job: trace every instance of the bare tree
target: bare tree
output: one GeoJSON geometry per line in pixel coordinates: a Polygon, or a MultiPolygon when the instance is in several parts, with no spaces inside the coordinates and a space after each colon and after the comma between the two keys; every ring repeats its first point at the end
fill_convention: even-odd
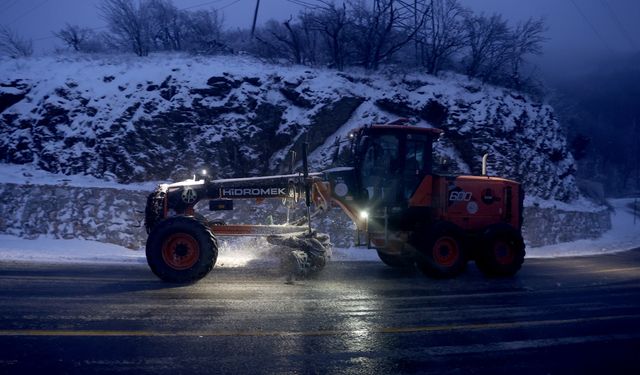
{"type": "Polygon", "coordinates": [[[303,47],[298,25],[292,26],[291,21],[291,17],[286,21],[282,23],[287,31],[287,37],[282,37],[274,33],[274,37],[289,47],[294,60],[294,63],[299,64],[303,64],[303,47]]]}
{"type": "Polygon", "coordinates": [[[169,50],[181,50],[183,40],[185,27],[184,22],[185,18],[181,11],[177,9],[171,0],[149,0],[148,6],[154,44],[156,49],[169,50]]]}
{"type": "Polygon", "coordinates": [[[315,64],[321,60],[327,60],[327,58],[322,56],[324,51],[321,50],[322,38],[321,32],[317,29],[315,13],[309,12],[304,12],[299,15],[299,31],[302,42],[303,60],[308,64],[315,64]]]}
{"type": "Polygon", "coordinates": [[[152,32],[150,18],[150,0],[141,0],[136,3],[132,0],[102,0],[98,7],[101,15],[108,24],[111,31],[119,38],[121,43],[129,46],[139,56],[146,56],[150,52],[152,37],[152,32]]]}
{"type": "Polygon", "coordinates": [[[255,55],[262,58],[277,60],[278,59],[288,59],[293,61],[296,59],[291,57],[287,46],[280,42],[274,35],[281,35],[281,38],[286,38],[286,30],[283,25],[274,19],[270,19],[263,26],[258,28],[255,32],[254,37],[255,42],[249,42],[249,50],[255,55]]]}
{"type": "Polygon", "coordinates": [[[285,57],[295,64],[303,64],[308,62],[309,58],[307,54],[307,45],[305,45],[304,28],[298,23],[294,23],[292,16],[286,21],[280,23],[274,20],[269,20],[261,31],[256,34],[256,40],[268,49],[263,51],[267,53],[261,56],[272,58],[285,57]]]}
{"type": "Polygon", "coordinates": [[[376,70],[382,61],[389,58],[413,39],[424,23],[429,9],[420,0],[421,8],[411,6],[404,1],[394,0],[373,0],[373,7],[363,0],[354,0],[349,3],[350,7],[349,37],[351,41],[360,65],[368,69],[376,70]],[[419,21],[414,23],[417,14],[419,21]]]}
{"type": "Polygon", "coordinates": [[[330,66],[340,70],[344,68],[347,51],[347,40],[345,32],[349,21],[345,2],[342,6],[338,6],[333,2],[321,1],[321,5],[315,11],[308,14],[310,27],[321,33],[329,53],[330,59],[330,66]]]}
{"type": "Polygon", "coordinates": [[[510,38],[510,31],[507,23],[500,15],[496,14],[489,17],[482,15],[479,16],[468,14],[464,23],[466,31],[466,40],[468,52],[463,61],[466,74],[472,77],[480,77],[484,80],[490,81],[500,74],[503,69],[506,62],[505,55],[506,57],[511,47],[510,38]]]}
{"type": "Polygon", "coordinates": [[[208,10],[199,10],[201,11],[191,12],[183,14],[183,22],[185,26],[184,35],[184,42],[187,49],[193,52],[207,54],[217,53],[228,49],[229,48],[222,40],[223,25],[224,21],[216,10],[206,11],[208,10]]]}
{"type": "Polygon", "coordinates": [[[424,64],[429,74],[437,74],[442,67],[443,63],[455,53],[461,50],[465,43],[465,35],[463,21],[468,12],[457,0],[431,0],[431,8],[420,37],[420,41],[423,47],[422,53],[424,64]]]}
{"type": "Polygon", "coordinates": [[[531,18],[526,21],[518,24],[511,34],[509,52],[507,56],[510,67],[510,80],[509,85],[517,89],[523,89],[528,78],[522,76],[522,67],[525,61],[525,56],[531,54],[538,55],[542,53],[542,44],[547,38],[543,35],[546,30],[546,26],[543,19],[537,19],[531,18]]]}
{"type": "Polygon", "coordinates": [[[33,44],[31,40],[28,40],[21,37],[12,30],[4,26],[0,26],[0,52],[5,54],[12,58],[25,57],[31,56],[33,53],[33,44]]]}
{"type": "Polygon", "coordinates": [[[62,40],[66,45],[72,49],[77,52],[83,50],[88,41],[92,38],[93,34],[92,30],[87,28],[83,28],[77,25],[71,25],[67,23],[64,28],[61,29],[57,32],[52,33],[57,37],[62,40]]]}
{"type": "Polygon", "coordinates": [[[91,39],[88,43],[89,47],[89,52],[93,52],[116,53],[122,51],[122,45],[121,41],[113,39],[113,34],[106,30],[97,34],[96,37],[91,39]]]}

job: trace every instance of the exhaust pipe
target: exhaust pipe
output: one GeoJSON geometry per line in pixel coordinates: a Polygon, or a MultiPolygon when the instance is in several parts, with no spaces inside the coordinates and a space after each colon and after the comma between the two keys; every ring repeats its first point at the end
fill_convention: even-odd
{"type": "Polygon", "coordinates": [[[487,174],[487,161],[489,154],[487,153],[483,155],[482,160],[482,176],[486,176],[487,174]]]}

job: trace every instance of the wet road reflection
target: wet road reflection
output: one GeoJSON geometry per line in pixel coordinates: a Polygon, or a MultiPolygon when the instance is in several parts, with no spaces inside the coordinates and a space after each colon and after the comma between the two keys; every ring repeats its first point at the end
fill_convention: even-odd
{"type": "Polygon", "coordinates": [[[320,275],[288,285],[276,271],[257,268],[231,268],[216,270],[198,284],[180,287],[161,283],[143,267],[42,266],[6,264],[0,269],[0,373],[45,371],[80,373],[120,372],[155,373],[207,372],[234,373],[514,373],[546,373],[592,371],[624,373],[639,370],[636,358],[640,333],[640,250],[630,252],[596,257],[528,260],[518,276],[508,279],[485,279],[472,264],[462,277],[452,280],[431,280],[414,271],[400,272],[377,263],[331,263],[320,275]]]}

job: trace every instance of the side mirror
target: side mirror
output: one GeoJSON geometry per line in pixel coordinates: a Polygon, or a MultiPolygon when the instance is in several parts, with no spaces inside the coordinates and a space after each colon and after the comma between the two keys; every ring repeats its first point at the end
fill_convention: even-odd
{"type": "Polygon", "coordinates": [[[442,157],[440,160],[439,166],[442,172],[447,173],[450,171],[450,164],[451,164],[449,159],[445,157],[442,157]]]}

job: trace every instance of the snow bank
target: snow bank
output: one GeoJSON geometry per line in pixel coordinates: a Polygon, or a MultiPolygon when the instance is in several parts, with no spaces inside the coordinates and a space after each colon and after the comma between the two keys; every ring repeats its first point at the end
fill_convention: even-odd
{"type": "Polygon", "coordinates": [[[117,245],[94,241],[74,239],[64,240],[44,236],[31,240],[25,239],[10,235],[0,235],[0,258],[4,261],[22,261],[42,263],[93,263],[104,264],[115,263],[146,264],[146,260],[142,251],[133,251],[117,245]]]}

